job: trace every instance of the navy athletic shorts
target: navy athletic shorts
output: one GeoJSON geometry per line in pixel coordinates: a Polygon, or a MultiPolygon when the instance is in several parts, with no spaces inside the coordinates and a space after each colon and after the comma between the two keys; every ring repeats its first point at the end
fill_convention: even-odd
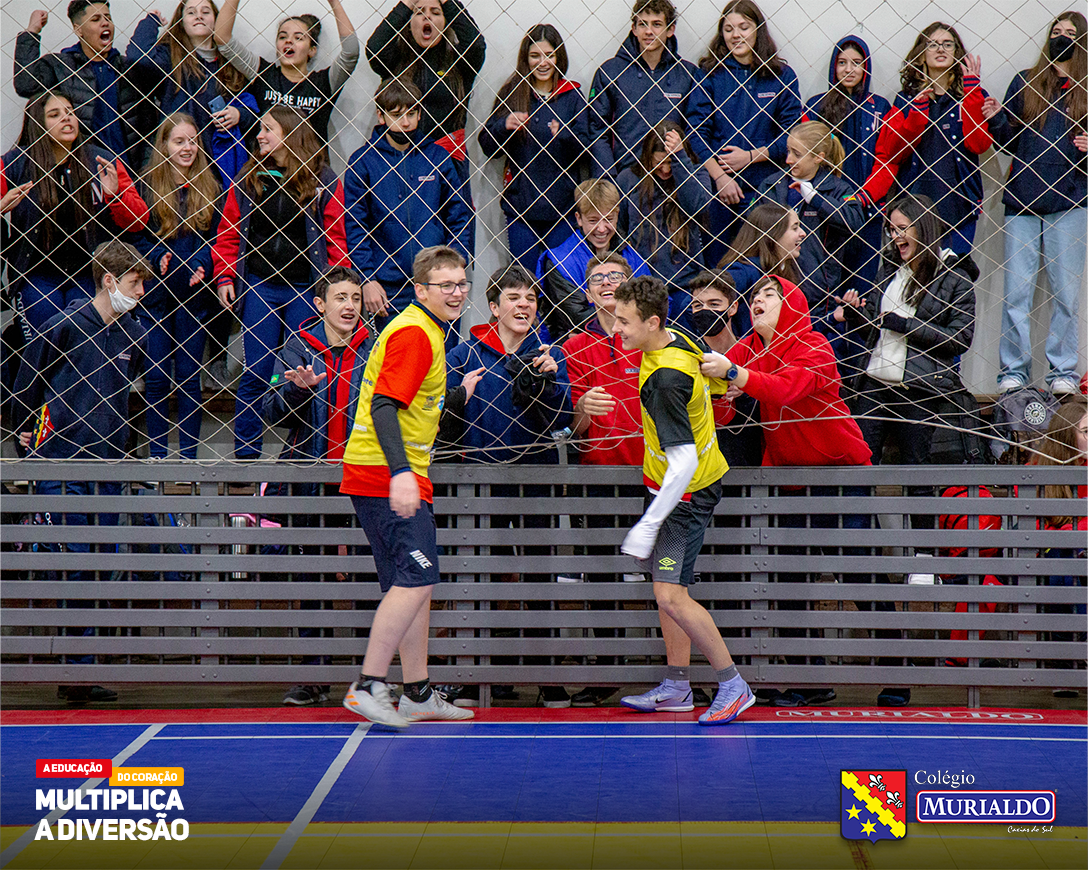
{"type": "Polygon", "coordinates": [[[383,594],[394,586],[411,588],[434,585],[440,582],[436,536],[436,528],[432,504],[422,501],[420,508],[411,519],[403,519],[390,508],[388,497],[351,496],[352,503],[372,550],[379,583],[383,594]]]}

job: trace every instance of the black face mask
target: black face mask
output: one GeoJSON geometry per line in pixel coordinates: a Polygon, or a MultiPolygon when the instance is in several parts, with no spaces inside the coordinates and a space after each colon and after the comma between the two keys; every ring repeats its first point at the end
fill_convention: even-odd
{"type": "Polygon", "coordinates": [[[399,129],[387,129],[386,134],[394,144],[401,146],[412,144],[414,137],[414,132],[410,133],[399,129]]]}
{"type": "Polygon", "coordinates": [[[728,322],[727,312],[708,309],[702,309],[691,313],[691,321],[694,332],[700,336],[716,336],[723,331],[728,322]]]}
{"type": "Polygon", "coordinates": [[[1075,47],[1075,43],[1073,39],[1065,35],[1049,37],[1049,52],[1051,60],[1055,62],[1064,62],[1070,60],[1073,55],[1075,47]]]}

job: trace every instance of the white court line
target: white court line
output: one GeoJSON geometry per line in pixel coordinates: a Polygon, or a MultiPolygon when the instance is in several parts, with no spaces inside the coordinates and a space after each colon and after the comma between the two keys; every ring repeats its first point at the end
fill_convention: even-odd
{"type": "Polygon", "coordinates": [[[370,723],[360,723],[347,739],[344,745],[324,774],[305,803],[261,866],[261,870],[277,870],[288,855],[313,818],[322,803],[355,753],[371,726],[370,723]]]}
{"type": "Polygon", "coordinates": [[[213,736],[206,735],[172,736],[168,735],[152,738],[157,741],[206,740],[285,740],[308,739],[330,739],[343,740],[347,737],[342,733],[340,734],[308,734],[286,735],[265,735],[261,734],[247,735],[231,735],[213,736]]]}
{"type": "MultiPolygon", "coordinates": [[[[159,732],[166,724],[149,725],[141,734],[112,759],[113,766],[120,766],[159,732]]],[[[33,825],[22,835],[0,854],[0,867],[4,867],[20,853],[34,838],[40,824],[33,825]]],[[[88,780],[78,787],[82,791],[97,788],[107,778],[96,778],[88,780]]],[[[55,810],[46,817],[50,826],[54,825],[56,821],[64,816],[72,808],[55,810]]]]}
{"type": "Polygon", "coordinates": [[[1051,742],[1088,742],[1088,738],[1063,738],[1013,737],[974,735],[931,735],[904,737],[897,735],[817,734],[795,735],[699,733],[695,734],[664,734],[660,735],[608,734],[555,735],[539,734],[513,735],[457,734],[421,734],[417,733],[399,734],[376,732],[370,735],[372,740],[383,737],[418,740],[433,739],[504,740],[585,740],[597,739],[620,740],[628,739],[645,740],[723,739],[746,740],[779,739],[791,740],[810,739],[846,739],[855,740],[874,739],[887,740],[896,737],[901,740],[961,740],[1051,742]]]}

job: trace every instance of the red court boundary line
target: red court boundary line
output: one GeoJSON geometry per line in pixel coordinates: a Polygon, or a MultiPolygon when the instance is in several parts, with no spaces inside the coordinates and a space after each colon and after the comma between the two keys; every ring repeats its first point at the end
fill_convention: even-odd
{"type": "MultiPolygon", "coordinates": [[[[232,723],[299,724],[322,723],[358,723],[363,720],[342,707],[303,708],[268,707],[213,709],[104,709],[12,710],[0,711],[0,725],[104,725],[232,723]]],[[[738,723],[833,723],[840,726],[861,723],[941,724],[987,724],[1088,725],[1088,711],[993,708],[978,709],[948,708],[807,707],[791,709],[762,707],[746,711],[738,723]]],[[[476,721],[499,723],[654,723],[695,721],[702,710],[681,714],[639,714],[621,707],[552,709],[529,707],[476,709],[476,721]]]]}

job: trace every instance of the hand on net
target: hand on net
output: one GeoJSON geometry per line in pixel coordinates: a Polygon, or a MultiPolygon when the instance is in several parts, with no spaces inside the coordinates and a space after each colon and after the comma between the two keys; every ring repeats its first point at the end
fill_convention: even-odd
{"type": "Polygon", "coordinates": [[[388,298],[382,285],[378,282],[372,280],[363,285],[363,297],[365,310],[372,315],[378,315],[385,316],[388,311],[388,298]]]}
{"type": "Polygon", "coordinates": [[[601,387],[593,387],[584,394],[579,401],[580,410],[588,416],[597,416],[609,413],[615,408],[616,404],[614,397],[601,387]]]}
{"type": "Polygon", "coordinates": [[[17,186],[11,187],[0,201],[0,214],[6,214],[14,209],[18,204],[27,194],[34,185],[34,180],[17,186]]]}
{"type": "Polygon", "coordinates": [[[466,403],[473,395],[476,387],[486,371],[486,367],[480,367],[465,374],[460,385],[466,389],[466,403]]]}
{"type": "Polygon", "coordinates": [[[284,378],[294,385],[302,389],[311,389],[326,379],[326,373],[316,374],[313,369],[312,364],[305,367],[299,366],[295,369],[286,369],[284,373],[284,378]]]}

